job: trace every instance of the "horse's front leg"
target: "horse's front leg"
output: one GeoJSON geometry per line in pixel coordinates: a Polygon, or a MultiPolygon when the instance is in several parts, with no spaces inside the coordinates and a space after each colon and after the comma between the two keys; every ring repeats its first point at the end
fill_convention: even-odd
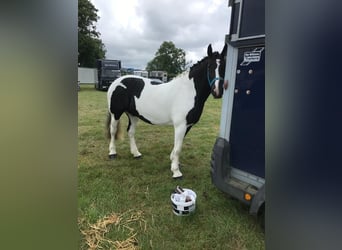
{"type": "Polygon", "coordinates": [[[186,132],[186,124],[181,124],[174,127],[174,147],[170,155],[171,165],[171,171],[173,172],[173,176],[172,177],[176,179],[177,178],[181,178],[182,176],[182,174],[179,169],[179,156],[181,152],[183,140],[186,132]]]}

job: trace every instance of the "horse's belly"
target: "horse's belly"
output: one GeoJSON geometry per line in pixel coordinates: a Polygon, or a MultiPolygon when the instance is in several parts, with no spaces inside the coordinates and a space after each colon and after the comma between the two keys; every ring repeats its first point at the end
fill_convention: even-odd
{"type": "Polygon", "coordinates": [[[171,88],[167,89],[165,84],[164,86],[157,85],[157,87],[150,86],[146,86],[142,92],[140,97],[135,99],[136,108],[138,113],[153,124],[160,125],[170,125],[176,123],[181,122],[186,119],[186,116],[189,110],[193,107],[194,103],[195,90],[194,88],[186,91],[184,88],[171,88]]]}
{"type": "Polygon", "coordinates": [[[138,113],[146,119],[153,124],[158,125],[171,125],[172,123],[172,119],[169,114],[169,113],[164,111],[159,107],[156,105],[149,107],[139,108],[139,105],[137,105],[137,109],[138,113]]]}
{"type": "Polygon", "coordinates": [[[168,111],[167,107],[159,102],[158,100],[147,98],[145,98],[141,96],[140,98],[135,98],[136,111],[138,112],[140,116],[152,123],[152,124],[161,125],[166,124],[164,125],[172,124],[172,120],[168,111]]]}
{"type": "Polygon", "coordinates": [[[182,104],[179,103],[175,104],[171,102],[155,100],[151,102],[151,99],[149,102],[145,102],[142,100],[137,99],[135,103],[136,103],[136,109],[138,113],[146,119],[153,124],[158,125],[171,125],[178,121],[185,120],[187,112],[190,108],[191,104],[184,103],[182,104]]]}

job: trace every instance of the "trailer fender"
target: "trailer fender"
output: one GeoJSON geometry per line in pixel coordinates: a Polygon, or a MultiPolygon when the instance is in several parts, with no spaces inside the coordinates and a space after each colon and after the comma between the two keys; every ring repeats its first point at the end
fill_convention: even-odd
{"type": "Polygon", "coordinates": [[[253,215],[257,215],[261,206],[265,203],[265,185],[263,185],[254,196],[251,204],[249,212],[253,215]]]}

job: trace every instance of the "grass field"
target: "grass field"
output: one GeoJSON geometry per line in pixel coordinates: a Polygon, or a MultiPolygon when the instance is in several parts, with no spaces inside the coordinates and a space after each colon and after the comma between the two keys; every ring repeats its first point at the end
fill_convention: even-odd
{"type": "MultiPolygon", "coordinates": [[[[134,159],[130,153],[128,139],[126,133],[124,140],[117,142],[118,157],[114,160],[108,160],[108,141],[105,137],[105,124],[107,109],[106,92],[96,91],[93,86],[81,85],[81,89],[78,94],[78,137],[79,141],[78,158],[78,196],[80,240],[80,249],[159,249],[163,250],[196,249],[247,249],[251,250],[264,249],[264,235],[256,219],[248,214],[248,209],[237,201],[229,198],[221,192],[211,183],[210,174],[210,160],[212,148],[219,131],[221,101],[209,97],[200,121],[191,130],[185,138],[180,159],[183,176],[183,180],[172,180],[169,156],[173,146],[173,128],[168,126],[153,126],[140,121],[137,126],[136,139],[139,150],[144,156],[140,159],[134,159]],[[178,217],[171,212],[170,193],[177,185],[194,190],[197,194],[196,209],[192,215],[187,217],[178,217]]],[[[127,120],[126,116],[122,116],[122,123],[126,128],[127,120]]]]}

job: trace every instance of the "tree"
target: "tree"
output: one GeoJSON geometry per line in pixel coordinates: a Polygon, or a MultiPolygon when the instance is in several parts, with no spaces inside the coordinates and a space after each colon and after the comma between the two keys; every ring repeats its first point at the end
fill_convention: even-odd
{"type": "Polygon", "coordinates": [[[157,52],[155,53],[155,57],[149,62],[148,63],[146,67],[146,70],[151,71],[155,70],[166,71],[168,74],[168,78],[172,78],[184,71],[185,67],[185,51],[181,49],[176,47],[172,41],[166,42],[165,40],[161,45],[157,52]]]}
{"type": "Polygon", "coordinates": [[[99,17],[97,14],[97,10],[93,4],[88,0],[79,0],[78,3],[78,61],[80,66],[87,67],[95,67],[96,59],[100,59],[105,57],[106,52],[105,47],[100,38],[100,33],[96,31],[95,23],[98,21],[99,17]]]}

